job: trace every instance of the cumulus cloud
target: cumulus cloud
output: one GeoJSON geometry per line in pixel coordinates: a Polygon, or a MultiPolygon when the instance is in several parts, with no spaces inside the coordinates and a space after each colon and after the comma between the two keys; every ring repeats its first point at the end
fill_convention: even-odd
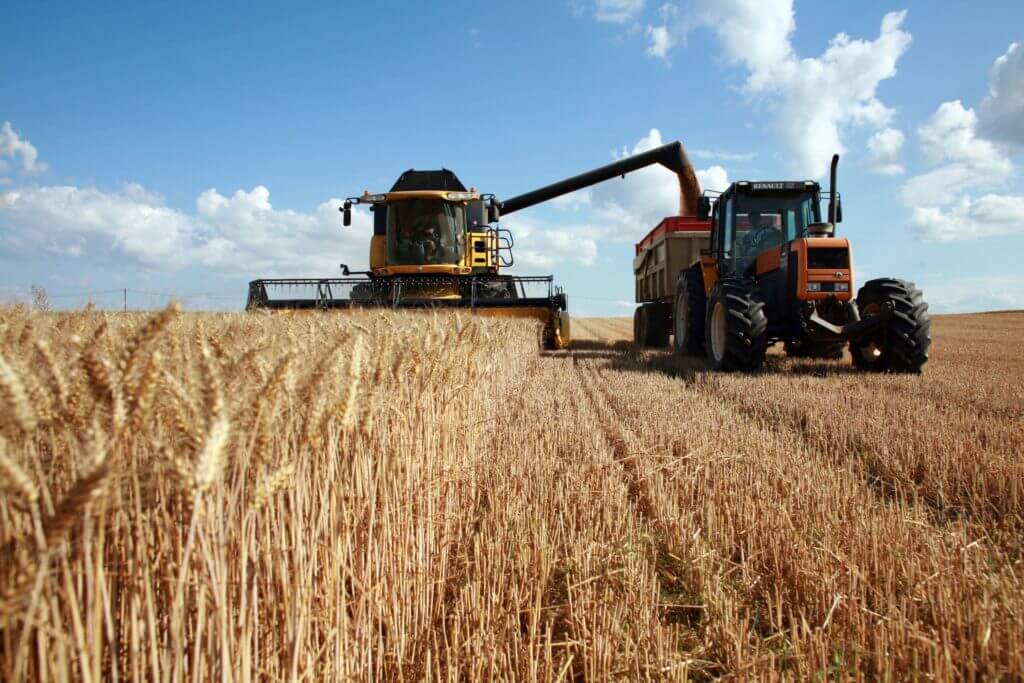
{"type": "Polygon", "coordinates": [[[268,189],[260,185],[249,191],[239,190],[228,198],[211,189],[199,195],[195,214],[168,207],[160,196],[138,185],[129,185],[115,192],[69,186],[22,187],[0,194],[0,220],[6,227],[0,245],[6,252],[35,253],[39,251],[127,263],[159,270],[175,270],[194,266],[207,267],[234,275],[337,275],[337,262],[365,263],[371,224],[368,213],[355,211],[353,226],[342,232],[338,199],[330,199],[310,213],[274,209],[268,189]]]}
{"type": "Polygon", "coordinates": [[[503,227],[510,229],[515,237],[515,247],[513,251],[516,266],[522,266],[527,269],[550,271],[564,263],[587,266],[595,265],[598,255],[595,227],[586,224],[564,225],[554,226],[527,215],[515,214],[502,222],[503,227]]]}
{"type": "Polygon", "coordinates": [[[724,161],[750,161],[756,157],[756,152],[742,153],[736,153],[717,150],[695,149],[689,151],[690,157],[724,161]]]}
{"type": "Polygon", "coordinates": [[[923,156],[936,167],[925,173],[911,178],[902,186],[902,195],[905,203],[912,207],[931,207],[948,205],[957,202],[964,192],[979,187],[1003,186],[1014,168],[1011,161],[990,142],[977,136],[977,116],[973,109],[965,109],[960,101],[944,102],[918,130],[919,141],[923,156]]]}
{"type": "Polygon", "coordinates": [[[1024,196],[987,194],[975,199],[963,195],[955,205],[947,209],[931,206],[913,208],[912,229],[921,238],[937,241],[951,241],[1024,232],[1024,196]]]}
{"type": "Polygon", "coordinates": [[[1004,276],[988,276],[947,279],[923,283],[930,310],[935,313],[954,313],[997,310],[1024,309],[1024,275],[1008,275],[1004,276]]]}
{"type": "MultiPolygon", "coordinates": [[[[40,173],[46,171],[47,165],[39,160],[37,148],[28,140],[23,138],[14,130],[12,124],[6,120],[0,127],[0,156],[18,160],[22,171],[27,174],[40,173]]],[[[0,159],[0,172],[6,172],[8,164],[0,159]]]]}
{"type": "Polygon", "coordinates": [[[667,55],[669,51],[674,45],[674,40],[669,30],[664,26],[647,26],[646,30],[646,34],[650,42],[646,50],[647,54],[662,59],[667,59],[667,55]]]}
{"type": "Polygon", "coordinates": [[[715,33],[723,48],[727,60],[748,70],[744,90],[759,105],[772,107],[776,129],[793,157],[793,172],[806,177],[821,177],[826,173],[832,153],[844,153],[843,132],[851,126],[865,126],[878,132],[887,127],[894,113],[875,96],[879,83],[895,75],[897,62],[911,42],[911,35],[902,29],[906,12],[894,12],[884,15],[876,40],[853,39],[843,32],[835,36],[820,57],[801,57],[795,51],[791,41],[796,25],[792,0],[697,0],[687,13],[666,12],[665,17],[678,17],[662,26],[673,39],[654,44],[654,32],[648,32],[652,41],[649,51],[680,42],[679,37],[696,27],[707,27],[715,33]]]}
{"type": "Polygon", "coordinates": [[[981,116],[957,100],[942,103],[918,131],[921,153],[933,168],[906,181],[901,189],[902,199],[912,212],[911,230],[922,240],[948,241],[1024,233],[1024,196],[1017,194],[1000,194],[992,191],[1005,187],[1013,177],[1014,167],[1011,159],[1000,145],[985,137],[981,131],[987,129],[1012,136],[1013,128],[992,112],[1012,109],[1014,95],[1001,99],[1008,80],[1007,70],[1015,64],[1017,50],[1012,46],[993,66],[989,94],[982,104],[986,113],[981,116]],[[979,197],[974,194],[978,190],[986,192],[979,197]],[[984,123],[986,115],[990,119],[986,129],[984,123]]]}
{"type": "Polygon", "coordinates": [[[596,0],[594,16],[597,21],[605,23],[615,23],[620,24],[625,23],[631,20],[641,13],[644,7],[645,0],[596,0]]]}
{"type": "Polygon", "coordinates": [[[996,59],[991,70],[989,92],[979,107],[980,113],[981,129],[987,136],[1017,149],[1024,148],[1024,44],[1013,42],[1002,56],[996,59]]]}
{"type": "Polygon", "coordinates": [[[869,152],[869,166],[875,172],[882,175],[900,175],[906,172],[900,160],[900,155],[905,139],[901,131],[891,128],[887,128],[874,134],[868,141],[867,145],[869,152]]]}

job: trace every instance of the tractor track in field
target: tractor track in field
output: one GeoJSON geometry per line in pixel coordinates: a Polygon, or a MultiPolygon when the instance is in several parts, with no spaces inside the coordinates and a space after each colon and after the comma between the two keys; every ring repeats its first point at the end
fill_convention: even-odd
{"type": "MultiPolygon", "coordinates": [[[[984,525],[993,521],[972,510],[942,497],[941,491],[929,491],[922,482],[893,470],[888,459],[863,436],[851,433],[846,436],[846,450],[840,453],[835,444],[829,442],[823,433],[819,434],[803,409],[778,402],[760,408],[742,397],[735,395],[716,381],[699,381],[700,363],[691,358],[680,359],[665,353],[641,352],[633,371],[645,369],[675,378],[697,395],[729,405],[741,415],[778,434],[791,436],[831,466],[848,469],[856,473],[879,501],[888,505],[899,504],[921,509],[932,524],[938,528],[962,521],[984,525]],[[768,409],[774,409],[784,417],[781,422],[768,409]]],[[[611,369],[629,371],[625,356],[639,351],[636,346],[602,340],[586,340],[589,354],[595,357],[603,356],[611,369]]],[[[952,410],[936,403],[935,407],[940,410],[952,410]]]]}
{"type": "MultiPolygon", "coordinates": [[[[628,497],[643,523],[652,530],[655,573],[661,593],[666,599],[657,616],[662,623],[679,625],[691,631],[700,643],[704,639],[700,636],[705,622],[699,583],[692,578],[695,568],[682,559],[688,553],[674,550],[670,545],[670,539],[677,538],[680,532],[677,526],[665,520],[645,483],[645,478],[638,463],[639,456],[632,452],[628,442],[635,439],[628,427],[623,427],[614,412],[612,399],[603,386],[604,378],[592,365],[578,363],[574,357],[573,368],[587,401],[599,419],[603,439],[607,444],[621,470],[628,497]]],[[[708,662],[712,670],[718,667],[718,663],[708,662]]]]}

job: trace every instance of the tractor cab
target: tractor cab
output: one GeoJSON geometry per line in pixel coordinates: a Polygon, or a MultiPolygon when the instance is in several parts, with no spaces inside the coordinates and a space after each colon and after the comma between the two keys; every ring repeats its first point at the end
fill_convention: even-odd
{"type": "Polygon", "coordinates": [[[717,260],[719,275],[755,277],[759,274],[758,260],[764,255],[784,251],[783,246],[802,238],[831,236],[834,230],[832,225],[821,221],[821,187],[815,181],[759,182],[739,181],[733,184],[712,203],[711,197],[702,197],[699,218],[710,218],[712,226],[710,252],[717,260]]]}

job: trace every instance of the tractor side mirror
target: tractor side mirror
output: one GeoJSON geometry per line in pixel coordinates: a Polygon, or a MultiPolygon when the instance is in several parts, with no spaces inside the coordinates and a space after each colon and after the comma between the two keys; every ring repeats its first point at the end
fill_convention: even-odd
{"type": "Polygon", "coordinates": [[[346,227],[350,226],[352,220],[351,201],[346,200],[341,208],[343,215],[343,225],[346,227]]]}
{"type": "Polygon", "coordinates": [[[488,216],[488,223],[496,223],[500,221],[500,208],[497,202],[492,200],[487,208],[488,216]]]}
{"type": "Polygon", "coordinates": [[[711,213],[711,197],[703,196],[699,198],[697,210],[697,218],[700,220],[708,220],[711,213]]]}

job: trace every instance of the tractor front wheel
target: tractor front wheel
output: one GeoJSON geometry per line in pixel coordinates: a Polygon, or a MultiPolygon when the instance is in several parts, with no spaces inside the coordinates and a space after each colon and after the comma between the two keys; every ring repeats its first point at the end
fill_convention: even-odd
{"type": "Polygon", "coordinates": [[[908,373],[920,373],[927,360],[931,341],[931,324],[922,292],[912,282],[889,278],[870,280],[858,291],[857,306],[862,319],[881,314],[887,307],[891,309],[888,320],[870,334],[849,344],[854,365],[861,370],[879,372],[908,373]]]}
{"type": "Polygon", "coordinates": [[[758,370],[763,364],[767,348],[767,320],[764,310],[765,304],[755,299],[755,287],[752,280],[740,278],[725,278],[717,283],[708,302],[707,309],[705,342],[708,361],[714,370],[752,372],[758,370]]]}

